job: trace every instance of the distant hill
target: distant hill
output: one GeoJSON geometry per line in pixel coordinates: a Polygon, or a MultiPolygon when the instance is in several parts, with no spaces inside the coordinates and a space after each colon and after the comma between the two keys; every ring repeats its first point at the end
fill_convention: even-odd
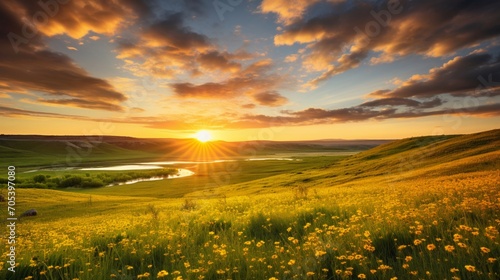
{"type": "Polygon", "coordinates": [[[118,162],[144,160],[202,160],[219,159],[242,156],[269,155],[280,153],[315,152],[363,151],[391,141],[389,140],[329,140],[307,141],[257,141],[235,142],[215,141],[202,144],[194,139],[167,139],[139,138],[116,136],[54,136],[32,135],[0,135],[0,153],[6,164],[20,166],[39,166],[43,165],[62,166],[72,166],[90,164],[94,162],[118,162]]]}

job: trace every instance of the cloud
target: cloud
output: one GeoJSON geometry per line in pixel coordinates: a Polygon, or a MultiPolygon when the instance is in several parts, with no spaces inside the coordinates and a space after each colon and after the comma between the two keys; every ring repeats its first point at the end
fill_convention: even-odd
{"type": "Polygon", "coordinates": [[[411,99],[403,98],[398,98],[392,97],[394,98],[384,98],[371,101],[360,104],[359,107],[367,107],[398,106],[402,106],[420,108],[432,108],[440,106],[443,104],[443,100],[437,98],[427,101],[419,101],[411,99]]]}
{"type": "Polygon", "coordinates": [[[242,108],[247,109],[252,109],[256,107],[256,105],[254,104],[245,104],[241,106],[242,108]]]}
{"type": "Polygon", "coordinates": [[[260,92],[254,95],[253,96],[253,97],[257,103],[261,105],[274,107],[278,106],[282,106],[288,102],[288,99],[277,92],[275,91],[266,91],[264,92],[260,92]]]}
{"type": "Polygon", "coordinates": [[[172,85],[173,90],[177,96],[185,98],[213,98],[217,99],[224,98],[231,98],[237,96],[238,83],[236,80],[232,80],[224,83],[216,83],[210,82],[199,85],[195,85],[189,82],[185,83],[177,83],[172,85]]]}
{"type": "Polygon", "coordinates": [[[78,49],[74,47],[68,46],[67,49],[75,51],[79,50],[78,49]]]}
{"type": "MultiPolygon", "coordinates": [[[[146,76],[151,75],[162,78],[173,78],[187,73],[200,74],[198,67],[198,55],[209,52],[214,51],[215,47],[207,36],[193,31],[183,23],[183,15],[179,13],[168,15],[161,20],[154,23],[146,27],[135,36],[138,38],[128,40],[122,39],[118,41],[118,53],[117,58],[124,60],[126,64],[125,68],[132,72],[137,76],[146,76]]],[[[210,61],[205,61],[209,64],[210,61]]]]}
{"type": "Polygon", "coordinates": [[[50,101],[71,106],[77,106],[85,104],[84,108],[90,108],[89,102],[97,100],[99,109],[118,111],[123,109],[119,104],[127,99],[123,94],[117,91],[105,80],[93,77],[83,69],[77,66],[74,61],[65,55],[48,50],[40,35],[32,37],[28,43],[19,45],[16,53],[9,38],[10,30],[21,30],[24,23],[20,20],[18,13],[12,12],[3,1],[0,6],[0,88],[5,92],[27,93],[27,91],[35,91],[51,97],[50,101]]]}
{"type": "Polygon", "coordinates": [[[500,95],[500,61],[487,53],[474,53],[466,56],[458,56],[443,64],[442,66],[431,69],[427,75],[415,75],[393,90],[377,91],[369,94],[369,96],[376,97],[392,97],[397,98],[420,97],[430,97],[449,93],[454,96],[462,96],[488,97],[500,95]]]}
{"type": "Polygon", "coordinates": [[[151,47],[159,46],[163,47],[165,51],[185,53],[191,53],[197,51],[205,50],[211,47],[211,44],[207,36],[192,31],[183,24],[183,13],[176,13],[148,27],[142,34],[143,43],[151,47]]]}
{"type": "Polygon", "coordinates": [[[299,126],[319,124],[325,124],[379,120],[407,118],[416,118],[440,115],[466,115],[482,117],[500,117],[500,103],[493,104],[489,104],[459,108],[442,109],[431,111],[413,110],[400,112],[393,108],[391,109],[375,110],[362,107],[356,107],[328,110],[317,108],[310,108],[300,111],[292,112],[286,111],[280,116],[252,115],[248,115],[231,124],[228,124],[228,128],[241,126],[254,128],[276,126],[299,126]]]}
{"type": "Polygon", "coordinates": [[[292,63],[290,62],[295,62],[298,58],[298,54],[292,54],[287,56],[286,56],[284,61],[287,62],[292,63]]]}
{"type": "Polygon", "coordinates": [[[292,3],[286,0],[263,0],[259,8],[262,13],[274,13],[278,15],[278,21],[286,25],[290,24],[296,20],[300,19],[308,7],[314,5],[321,0],[297,0],[292,3]]]}
{"type": "MultiPolygon", "coordinates": [[[[90,31],[101,34],[113,35],[118,30],[133,23],[137,19],[139,15],[144,15],[150,12],[148,5],[143,1],[126,0],[124,1],[113,0],[107,1],[93,1],[89,0],[75,1],[34,1],[25,0],[21,1],[4,1],[4,8],[9,10],[18,18],[24,18],[30,21],[30,25],[35,27],[37,32],[40,32],[47,36],[51,36],[65,34],[73,38],[78,39],[83,37],[90,31]]],[[[22,34],[22,26],[10,30],[18,34],[22,34]]]]}
{"type": "Polygon", "coordinates": [[[241,68],[241,64],[230,60],[232,55],[226,52],[222,53],[214,50],[206,53],[201,54],[197,59],[201,66],[209,70],[220,70],[226,72],[238,72],[241,68]]]}
{"type": "Polygon", "coordinates": [[[74,98],[69,99],[40,99],[36,100],[40,103],[43,103],[51,105],[60,105],[64,106],[84,108],[100,110],[115,111],[123,111],[123,109],[120,105],[112,104],[106,102],[100,101],[97,99],[89,100],[74,98]]]}
{"type": "Polygon", "coordinates": [[[497,12],[500,8],[500,2],[495,0],[463,1],[445,0],[438,3],[432,0],[412,1],[383,0],[367,2],[349,2],[326,5],[323,12],[306,19],[301,16],[310,5],[297,5],[297,12],[292,8],[289,16],[285,11],[289,5],[269,8],[269,11],[278,13],[283,21],[300,16],[300,20],[294,20],[274,37],[275,46],[298,44],[306,44],[306,51],[303,57],[303,68],[313,72],[322,72],[319,76],[309,81],[309,86],[314,87],[333,76],[357,67],[371,55],[371,63],[385,63],[406,55],[416,54],[428,56],[441,56],[451,54],[461,49],[471,47],[500,35],[497,12]]]}
{"type": "Polygon", "coordinates": [[[88,37],[92,40],[96,41],[100,39],[100,37],[95,35],[88,37]]]}
{"type": "Polygon", "coordinates": [[[0,116],[3,117],[35,117],[54,118],[58,118],[69,119],[67,118],[76,119],[81,119],[79,120],[86,119],[83,117],[75,116],[53,113],[41,112],[29,110],[25,110],[16,108],[1,106],[0,107],[0,116]]]}
{"type": "Polygon", "coordinates": [[[287,99],[279,94],[276,89],[282,86],[286,77],[268,72],[272,69],[272,61],[268,59],[264,59],[255,62],[249,65],[240,71],[235,73],[229,78],[220,82],[210,82],[197,85],[189,82],[176,83],[170,84],[176,97],[181,98],[219,99],[250,97],[259,104],[265,106],[280,106],[286,103],[287,99]]]}

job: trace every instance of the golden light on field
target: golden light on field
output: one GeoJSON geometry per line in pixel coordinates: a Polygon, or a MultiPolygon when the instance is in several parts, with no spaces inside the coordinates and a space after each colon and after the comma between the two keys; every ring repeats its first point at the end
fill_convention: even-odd
{"type": "Polygon", "coordinates": [[[196,139],[201,142],[204,143],[209,141],[212,140],[212,136],[210,132],[206,130],[201,130],[196,133],[196,139]]]}

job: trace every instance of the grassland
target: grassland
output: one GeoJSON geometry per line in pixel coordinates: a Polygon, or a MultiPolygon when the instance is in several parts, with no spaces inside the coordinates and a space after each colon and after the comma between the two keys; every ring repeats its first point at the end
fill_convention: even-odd
{"type": "Polygon", "coordinates": [[[500,129],[472,135],[422,137],[395,141],[346,158],[332,157],[305,158],[301,161],[243,162],[198,166],[198,176],[159,182],[88,190],[64,191],[59,190],[17,189],[18,209],[36,208],[39,212],[38,217],[26,217],[17,223],[17,259],[16,274],[7,272],[7,245],[0,261],[0,278],[5,279],[397,279],[493,279],[499,279],[500,233],[500,129]],[[209,174],[216,174],[220,178],[211,178],[209,174]]]}

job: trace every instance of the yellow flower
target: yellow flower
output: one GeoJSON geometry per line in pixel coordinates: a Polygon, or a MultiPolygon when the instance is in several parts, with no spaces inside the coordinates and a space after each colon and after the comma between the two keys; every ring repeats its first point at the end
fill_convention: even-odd
{"type": "Polygon", "coordinates": [[[164,270],[161,270],[159,273],[158,271],[157,278],[162,278],[170,274],[166,271],[164,270]]]}
{"type": "Polygon", "coordinates": [[[428,250],[431,251],[437,248],[436,247],[434,244],[428,244],[427,247],[428,250]]]}
{"type": "Polygon", "coordinates": [[[469,265],[465,265],[465,267],[468,271],[473,272],[477,271],[476,270],[475,266],[469,265]]]}
{"type": "Polygon", "coordinates": [[[453,252],[455,249],[455,247],[451,245],[446,245],[445,248],[445,250],[449,252],[453,252]]]}
{"type": "Polygon", "coordinates": [[[381,264],[378,268],[380,270],[387,270],[392,269],[390,266],[381,264]]]}
{"type": "Polygon", "coordinates": [[[489,263],[493,263],[498,260],[495,258],[488,258],[487,262],[488,261],[489,263]]]}
{"type": "Polygon", "coordinates": [[[326,252],[321,250],[316,250],[315,255],[316,257],[320,257],[326,254],[326,252]]]}
{"type": "Polygon", "coordinates": [[[295,264],[295,259],[294,261],[293,259],[289,261],[288,264],[289,265],[291,266],[295,264]]]}
{"type": "Polygon", "coordinates": [[[482,247],[480,248],[483,253],[489,253],[490,251],[490,249],[486,247],[482,247]]]}
{"type": "Polygon", "coordinates": [[[405,259],[406,262],[410,262],[412,260],[412,256],[406,256],[405,259]]]}
{"type": "Polygon", "coordinates": [[[375,251],[375,247],[368,244],[365,244],[363,248],[368,251],[372,252],[375,251]]]}
{"type": "Polygon", "coordinates": [[[366,279],[366,275],[364,274],[359,274],[358,277],[360,279],[366,279]]]}
{"type": "Polygon", "coordinates": [[[400,245],[398,248],[398,250],[402,250],[406,248],[408,246],[404,245],[400,245]]]}
{"type": "Polygon", "coordinates": [[[423,242],[422,241],[418,239],[414,240],[414,245],[418,246],[419,245],[423,242]]]}
{"type": "Polygon", "coordinates": [[[450,271],[450,272],[454,273],[459,272],[459,269],[455,268],[451,268],[450,271]]]}
{"type": "Polygon", "coordinates": [[[310,271],[305,274],[308,276],[313,276],[316,274],[314,272],[310,272],[310,271]]]}

